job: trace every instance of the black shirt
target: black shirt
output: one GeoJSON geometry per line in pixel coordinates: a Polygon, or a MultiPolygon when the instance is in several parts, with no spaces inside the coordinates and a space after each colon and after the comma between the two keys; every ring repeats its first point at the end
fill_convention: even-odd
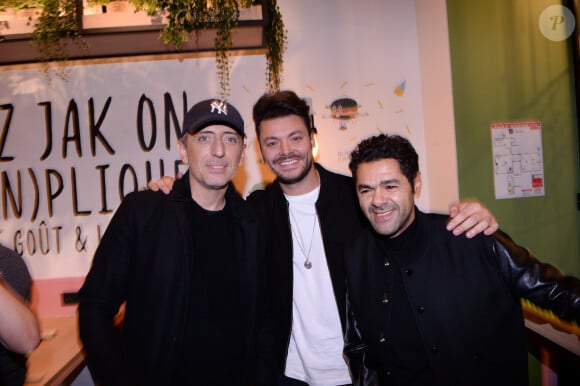
{"type": "Polygon", "coordinates": [[[218,385],[217,379],[228,385],[235,384],[235,379],[239,377],[243,346],[241,330],[241,315],[238,253],[231,238],[234,225],[231,208],[227,203],[223,210],[214,212],[205,210],[192,200],[188,207],[193,248],[190,264],[191,270],[191,299],[184,338],[184,362],[180,369],[181,377],[181,384],[218,385]]]}
{"type": "Polygon", "coordinates": [[[435,385],[424,344],[417,328],[414,315],[414,310],[408,300],[402,277],[404,266],[411,264],[418,258],[417,241],[423,239],[418,236],[417,219],[400,235],[394,238],[383,237],[379,239],[379,246],[389,263],[385,272],[388,291],[387,292],[389,312],[386,324],[386,355],[388,361],[381,376],[381,384],[399,385],[435,385]]]}

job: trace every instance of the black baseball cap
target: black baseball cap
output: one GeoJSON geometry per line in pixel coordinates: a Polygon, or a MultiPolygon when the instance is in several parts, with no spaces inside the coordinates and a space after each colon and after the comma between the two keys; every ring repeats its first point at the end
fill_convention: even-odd
{"type": "Polygon", "coordinates": [[[217,99],[208,99],[195,104],[186,114],[183,122],[182,131],[182,136],[188,133],[196,133],[206,127],[212,125],[224,125],[232,128],[243,137],[245,137],[244,122],[238,110],[232,105],[225,101],[217,99]]]}

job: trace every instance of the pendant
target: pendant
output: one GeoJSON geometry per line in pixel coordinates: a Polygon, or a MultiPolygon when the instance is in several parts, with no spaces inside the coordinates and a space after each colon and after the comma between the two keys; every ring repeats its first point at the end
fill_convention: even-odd
{"type": "Polygon", "coordinates": [[[304,267],[307,269],[311,269],[312,265],[312,263],[308,260],[307,259],[304,263],[304,267]]]}

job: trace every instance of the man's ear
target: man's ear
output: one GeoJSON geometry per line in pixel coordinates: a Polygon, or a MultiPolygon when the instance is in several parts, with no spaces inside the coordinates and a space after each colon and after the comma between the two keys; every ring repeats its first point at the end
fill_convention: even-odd
{"type": "Polygon", "coordinates": [[[414,184],[414,195],[415,199],[418,199],[420,197],[422,186],[422,180],[420,171],[418,171],[416,177],[415,175],[414,184]]]}
{"type": "Polygon", "coordinates": [[[185,141],[187,141],[188,134],[187,133],[184,137],[180,138],[177,142],[178,152],[181,160],[184,165],[188,165],[188,159],[187,150],[186,146],[185,141]]]}
{"type": "Polygon", "coordinates": [[[258,158],[258,162],[261,164],[265,164],[264,158],[263,157],[261,145],[259,139],[260,138],[256,138],[255,142],[254,140],[255,147],[255,151],[258,158]]]}
{"type": "Polygon", "coordinates": [[[240,155],[240,160],[238,166],[239,168],[242,164],[245,156],[246,148],[247,146],[245,142],[243,142],[241,156],[240,155]]]}
{"type": "Polygon", "coordinates": [[[318,136],[316,131],[314,131],[310,134],[311,136],[311,143],[313,154],[312,153],[313,159],[314,161],[318,161],[320,157],[320,152],[319,145],[318,136]]]}

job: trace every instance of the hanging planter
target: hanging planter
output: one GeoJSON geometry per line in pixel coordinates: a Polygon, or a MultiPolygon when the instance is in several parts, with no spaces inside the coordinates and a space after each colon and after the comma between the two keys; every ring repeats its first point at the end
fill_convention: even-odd
{"type": "MultiPolygon", "coordinates": [[[[232,30],[237,26],[240,13],[240,7],[248,8],[255,4],[259,4],[263,2],[248,0],[192,0],[188,1],[178,0],[129,0],[137,9],[144,10],[150,14],[160,10],[169,22],[161,32],[162,39],[165,44],[173,44],[179,51],[192,32],[197,40],[201,32],[210,29],[216,29],[215,45],[216,61],[216,70],[220,86],[221,97],[226,100],[230,91],[230,50],[232,46],[232,30]]],[[[278,90],[280,86],[283,68],[283,56],[286,46],[286,31],[277,4],[277,0],[265,0],[265,4],[267,8],[269,17],[265,33],[267,68],[267,86],[269,91],[278,90]]]]}
{"type": "MultiPolygon", "coordinates": [[[[255,5],[262,5],[263,12],[262,35],[257,35],[257,41],[253,47],[262,46],[266,51],[266,86],[269,91],[279,90],[283,69],[283,57],[286,46],[286,32],[276,0],[127,0],[136,11],[143,11],[156,19],[160,29],[161,47],[159,53],[166,52],[195,51],[199,40],[201,49],[208,49],[206,32],[215,37],[211,49],[215,52],[216,70],[221,97],[226,100],[230,93],[230,57],[233,44],[233,33],[239,25],[240,9],[249,9],[255,5]]],[[[82,36],[83,9],[77,7],[83,3],[78,0],[0,0],[0,10],[4,7],[18,9],[29,3],[34,3],[41,10],[36,20],[32,21],[30,25],[35,27],[31,37],[38,49],[39,56],[37,60],[47,64],[43,70],[50,78],[48,63],[55,62],[59,64],[59,76],[66,78],[66,61],[70,58],[96,57],[109,56],[103,49],[103,42],[109,34],[88,33],[82,36]],[[93,45],[93,52],[88,44],[93,45]]],[[[99,6],[104,9],[117,3],[110,0],[86,0],[86,6],[91,7],[99,6]]],[[[6,52],[13,52],[17,56],[21,56],[13,39],[0,44],[6,44],[6,52]]],[[[125,52],[137,53],[130,50],[123,51],[114,46],[110,50],[120,56],[125,52]]],[[[239,28],[247,28],[249,24],[245,22],[239,28]]],[[[11,57],[7,56],[2,62],[8,63],[11,57]]],[[[156,33],[148,27],[147,31],[156,33]]],[[[27,57],[33,58],[27,52],[27,57]]]]}

